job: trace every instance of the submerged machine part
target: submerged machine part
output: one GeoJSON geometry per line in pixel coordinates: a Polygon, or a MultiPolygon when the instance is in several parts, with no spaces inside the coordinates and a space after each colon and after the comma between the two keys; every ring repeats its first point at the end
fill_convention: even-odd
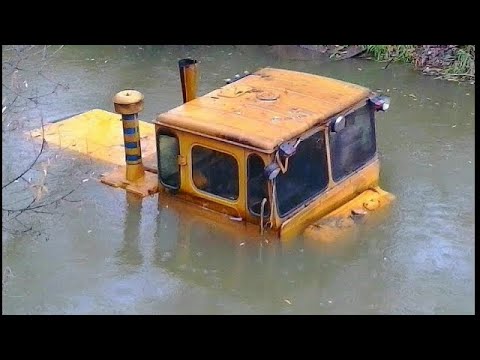
{"type": "Polygon", "coordinates": [[[145,171],[142,160],[142,156],[140,136],[140,129],[138,117],[138,113],[143,110],[144,102],[144,98],[143,94],[135,90],[125,90],[116,94],[113,99],[115,111],[121,115],[124,141],[126,167],[121,167],[111,173],[105,175],[100,179],[104,183],[116,187],[120,187],[124,188],[128,191],[143,196],[158,192],[158,185],[155,174],[145,171]]]}
{"type": "Polygon", "coordinates": [[[303,233],[305,237],[314,241],[326,241],[337,238],[390,204],[395,197],[379,187],[380,168],[375,131],[376,114],[390,109],[390,99],[361,86],[321,76],[280,69],[268,68],[238,76],[220,88],[198,97],[198,62],[192,59],[182,59],[178,62],[183,104],[161,114],[152,122],[140,121],[138,115],[143,109],[144,96],[134,89],[118,92],[113,99],[116,114],[101,110],[93,110],[45,127],[45,140],[70,151],[80,152],[94,159],[116,165],[116,169],[100,178],[103,183],[143,196],[158,193],[159,202],[180,202],[206,219],[239,231],[254,231],[261,239],[272,238],[289,239],[303,233]]]}

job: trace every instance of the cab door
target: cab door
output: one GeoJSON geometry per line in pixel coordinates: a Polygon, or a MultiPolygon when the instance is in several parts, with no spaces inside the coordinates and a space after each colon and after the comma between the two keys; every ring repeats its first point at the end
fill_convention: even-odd
{"type": "Polygon", "coordinates": [[[245,151],[246,167],[246,206],[247,220],[252,223],[256,224],[260,224],[262,209],[262,202],[263,204],[263,212],[264,224],[266,224],[270,221],[271,209],[271,190],[268,184],[268,180],[264,174],[264,169],[269,159],[267,155],[249,151],[245,151]]]}

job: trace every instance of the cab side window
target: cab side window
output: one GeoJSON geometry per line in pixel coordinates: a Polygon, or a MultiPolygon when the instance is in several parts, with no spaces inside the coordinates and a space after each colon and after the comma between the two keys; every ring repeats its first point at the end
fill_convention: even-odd
{"type": "Polygon", "coordinates": [[[157,133],[157,154],[159,154],[158,159],[158,170],[160,182],[166,187],[172,189],[178,189],[180,185],[180,174],[178,161],[179,149],[179,142],[176,136],[169,134],[165,134],[157,133]]]}
{"type": "Polygon", "coordinates": [[[239,193],[239,179],[238,164],[236,160],[233,156],[226,153],[203,147],[195,144],[192,149],[192,176],[195,187],[200,190],[229,200],[234,200],[238,199],[239,193]]]}
{"type": "MultiPolygon", "coordinates": [[[[247,203],[249,212],[256,216],[261,216],[261,204],[263,199],[268,197],[268,190],[267,179],[264,174],[264,170],[265,164],[261,157],[255,154],[251,154],[248,158],[247,163],[247,177],[248,181],[247,186],[247,203]]],[[[264,216],[269,216],[270,212],[269,202],[267,201],[264,208],[264,216]]]]}
{"type": "Polygon", "coordinates": [[[350,114],[345,117],[345,128],[338,132],[331,131],[329,136],[332,167],[332,172],[334,181],[338,181],[352,173],[367,163],[376,154],[376,149],[374,115],[374,109],[368,102],[366,105],[350,114]]]}

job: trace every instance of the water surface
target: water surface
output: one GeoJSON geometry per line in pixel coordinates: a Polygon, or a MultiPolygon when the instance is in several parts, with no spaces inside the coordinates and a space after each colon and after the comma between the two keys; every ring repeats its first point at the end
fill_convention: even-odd
{"type": "MultiPolygon", "coordinates": [[[[2,310],[5,314],[474,314],[474,104],[475,94],[473,85],[442,81],[420,75],[406,66],[392,64],[384,71],[381,64],[358,59],[334,62],[287,60],[278,57],[263,46],[66,46],[53,58],[50,74],[70,88],[54,95],[25,116],[23,130],[37,127],[39,113],[48,121],[95,108],[113,111],[112,96],[122,89],[133,88],[145,94],[145,109],[140,118],[148,120],[182,102],[177,63],[178,58],[191,57],[199,60],[200,78],[199,93],[204,94],[224,84],[223,80],[245,70],[253,71],[266,66],[309,72],[341,79],[384,91],[392,97],[391,110],[379,116],[377,124],[378,144],[382,164],[381,187],[397,196],[397,200],[380,224],[372,228],[362,227],[349,239],[325,245],[307,243],[302,237],[288,243],[261,243],[227,233],[208,223],[188,219],[159,203],[156,196],[140,201],[122,191],[98,183],[98,175],[109,170],[109,166],[49,147],[41,159],[50,161],[47,180],[50,196],[60,195],[74,188],[78,189],[56,208],[54,214],[31,214],[27,222],[40,231],[12,234],[3,228],[2,267],[4,278],[2,310]]],[[[37,147],[18,130],[2,135],[2,182],[12,178],[31,162],[37,147]]],[[[21,194],[3,193],[3,207],[13,206],[21,194]]],[[[47,89],[49,84],[37,83],[47,89]]]]}

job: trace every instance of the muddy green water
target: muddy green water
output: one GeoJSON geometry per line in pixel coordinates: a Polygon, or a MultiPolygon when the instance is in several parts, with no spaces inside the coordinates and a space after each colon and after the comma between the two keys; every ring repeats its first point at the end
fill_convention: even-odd
{"type": "MultiPolygon", "coordinates": [[[[111,98],[118,91],[131,87],[143,92],[146,100],[142,119],[147,119],[182,103],[177,64],[178,58],[193,57],[200,61],[199,93],[203,94],[223,84],[223,79],[244,71],[270,66],[330,76],[385,91],[392,97],[391,110],[379,116],[377,124],[378,144],[382,163],[381,186],[398,197],[380,224],[373,228],[361,227],[354,237],[328,246],[308,246],[301,237],[288,244],[234,240],[220,230],[199,222],[193,222],[159,205],[156,196],[138,202],[123,191],[99,184],[98,175],[109,170],[108,166],[49,147],[41,160],[50,162],[46,184],[52,197],[74,188],[78,189],[67,198],[76,202],[61,202],[52,214],[32,214],[22,220],[41,232],[17,234],[2,229],[2,266],[3,274],[2,313],[7,314],[474,314],[474,132],[474,86],[437,80],[419,75],[405,66],[392,64],[384,71],[384,65],[359,59],[335,62],[288,60],[277,56],[261,46],[144,46],[67,46],[52,59],[50,74],[70,88],[46,99],[44,104],[25,114],[23,130],[37,127],[36,117],[40,114],[48,121],[95,108],[112,110],[111,98]]],[[[36,149],[30,140],[21,137],[20,128],[2,135],[2,177],[4,182],[18,174],[33,158],[36,149]]],[[[2,193],[2,206],[11,207],[24,193],[19,183],[18,190],[2,193]]]]}

